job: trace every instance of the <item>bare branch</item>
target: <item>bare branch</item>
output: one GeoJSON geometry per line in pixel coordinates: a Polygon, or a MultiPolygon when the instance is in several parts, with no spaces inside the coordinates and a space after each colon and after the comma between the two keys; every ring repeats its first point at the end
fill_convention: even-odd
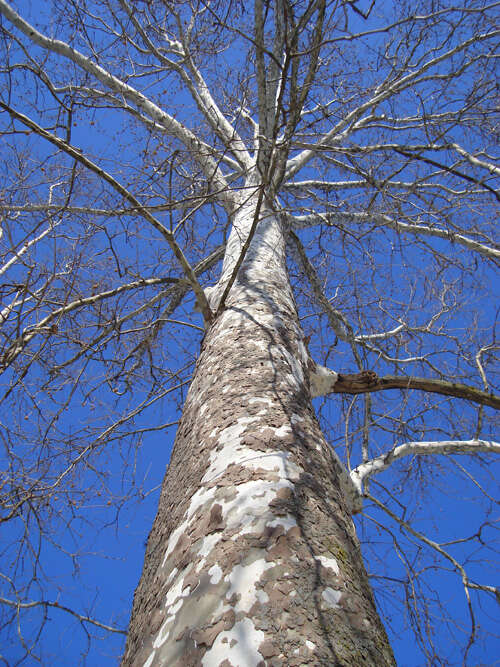
{"type": "Polygon", "coordinates": [[[55,135],[47,131],[30,119],[4,103],[0,101],[0,107],[7,111],[14,118],[18,120],[44,138],[61,149],[112,186],[119,194],[132,204],[139,214],[143,217],[166,239],[185,274],[195,294],[206,322],[210,322],[212,318],[212,313],[203,291],[189,262],[175,239],[174,234],[170,231],[146,208],[122,185],[107,172],[86,157],[79,151],[55,135]]]}
{"type": "Polygon", "coordinates": [[[384,214],[376,213],[372,214],[340,211],[317,213],[304,216],[295,216],[290,218],[292,226],[296,229],[307,228],[314,225],[328,224],[348,225],[353,223],[366,222],[391,228],[397,231],[417,236],[427,236],[445,239],[463,246],[494,260],[500,260],[500,251],[477,241],[461,233],[419,223],[411,223],[395,219],[384,214]]]}
{"type": "Polygon", "coordinates": [[[464,384],[435,379],[418,377],[390,376],[379,377],[372,371],[362,371],[361,373],[351,374],[338,373],[317,364],[311,374],[311,381],[313,388],[313,396],[319,396],[331,393],[362,394],[394,389],[412,389],[459,398],[500,410],[500,396],[464,384]]]}
{"type": "MultiPolygon", "coordinates": [[[[52,39],[44,35],[26,21],[4,0],[0,0],[0,12],[31,40],[43,48],[63,56],[93,76],[107,87],[123,96],[134,104],[169,133],[181,141],[193,154],[198,161],[209,181],[213,181],[217,190],[227,192],[227,184],[217,165],[217,160],[210,156],[214,151],[202,142],[185,126],[157,106],[141,93],[128,84],[122,81],[100,66],[61,40],[52,39]]],[[[231,202],[229,208],[233,207],[231,202]]]]}
{"type": "Polygon", "coordinates": [[[361,464],[351,471],[351,477],[354,483],[361,492],[362,484],[364,480],[387,469],[393,462],[406,456],[420,455],[455,454],[495,453],[500,455],[500,443],[491,441],[477,440],[470,440],[466,441],[445,441],[411,442],[400,445],[380,456],[361,464]]]}
{"type": "Polygon", "coordinates": [[[14,608],[18,611],[22,610],[31,609],[38,607],[57,609],[67,613],[73,616],[83,624],[87,623],[110,632],[126,635],[126,629],[117,628],[101,622],[87,615],[81,614],[66,606],[54,600],[53,602],[44,600],[24,602],[12,600],[2,597],[0,597],[0,603],[14,608]]]}

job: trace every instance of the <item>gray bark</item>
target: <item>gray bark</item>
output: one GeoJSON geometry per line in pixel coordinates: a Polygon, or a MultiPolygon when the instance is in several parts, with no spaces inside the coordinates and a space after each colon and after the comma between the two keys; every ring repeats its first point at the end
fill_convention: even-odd
{"type": "MultiPolygon", "coordinates": [[[[378,617],[348,506],[341,489],[342,468],[323,437],[312,407],[309,386],[310,359],[304,344],[285,264],[285,235],[279,220],[264,208],[258,228],[221,314],[208,325],[161,494],[158,513],[148,542],[143,573],[135,597],[123,666],[187,667],[191,665],[234,666],[350,665],[354,667],[396,664],[383,627],[378,617]]],[[[252,222],[255,207],[247,205],[236,215],[220,282],[209,298],[223,289],[252,222]]]]}

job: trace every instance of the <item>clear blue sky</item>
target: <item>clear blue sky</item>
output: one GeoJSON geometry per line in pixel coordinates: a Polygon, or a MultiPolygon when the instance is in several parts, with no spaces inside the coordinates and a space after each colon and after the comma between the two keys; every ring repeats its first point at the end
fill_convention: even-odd
{"type": "MultiPolygon", "coordinates": [[[[39,561],[43,563],[43,595],[48,599],[118,627],[126,628],[134,590],[141,572],[145,544],[155,513],[160,487],[175,437],[175,425],[145,435],[140,448],[127,450],[126,438],[119,446],[106,448],[99,461],[109,475],[102,493],[84,501],[82,519],[73,524],[71,533],[65,530],[64,519],[72,513],[64,497],[57,500],[61,518],[55,534],[65,553],[43,541],[39,561]],[[133,481],[141,480],[142,493],[120,506],[120,498],[127,495],[133,481]],[[124,473],[124,459],[129,456],[124,473]]],[[[405,534],[376,507],[367,507],[367,518],[356,517],[368,569],[372,576],[378,604],[390,621],[388,629],[399,667],[419,667],[425,664],[423,648],[417,645],[408,625],[419,619],[404,611],[404,594],[412,611],[412,595],[428,595],[432,618],[438,628],[436,642],[442,655],[450,655],[449,662],[432,662],[436,665],[457,665],[453,630],[434,600],[439,589],[446,610],[453,612],[453,622],[467,631],[470,621],[463,589],[452,567],[436,569],[424,546],[405,534]],[[425,570],[426,577],[421,589],[413,591],[397,584],[411,572],[419,575],[425,570]]],[[[414,516],[413,525],[433,539],[448,540],[476,533],[479,527],[475,502],[462,502],[475,497],[477,486],[458,466],[462,463],[489,495],[497,496],[498,464],[478,467],[470,459],[454,460],[425,459],[415,465],[417,479],[429,478],[414,488],[407,482],[407,461],[396,465],[374,481],[372,490],[387,498],[377,481],[394,490],[392,505],[408,506],[414,516]]],[[[63,611],[52,607],[45,611],[39,607],[23,615],[21,631],[31,642],[44,614],[48,617],[37,645],[41,646],[42,664],[58,667],[82,663],[97,667],[116,665],[123,646],[124,636],[104,633],[92,626],[81,627],[79,622],[63,611]]],[[[103,110],[96,114],[96,125],[89,126],[89,116],[76,115],[71,141],[88,153],[102,155],[104,164],[120,150],[125,136],[130,155],[131,174],[144,135],[127,136],[128,128],[113,112],[103,110]]],[[[494,585],[495,551],[489,561],[463,544],[449,546],[450,554],[467,559],[471,577],[494,585]]],[[[185,359],[196,354],[201,333],[174,326],[170,328],[166,356],[185,359]]],[[[147,231],[136,246],[123,236],[116,238],[116,249],[124,256],[144,253],[144,264],[155,265],[161,252],[158,239],[147,231]]],[[[73,405],[60,419],[61,433],[78,432],[99,414],[101,396],[94,394],[95,407],[73,405]]],[[[152,405],[135,423],[142,428],[179,419],[178,404],[169,397],[152,405]]],[[[500,642],[489,638],[487,642],[478,641],[469,654],[467,667],[490,667],[499,663],[500,642]]],[[[14,665],[23,654],[15,628],[1,631],[0,651],[6,664],[14,665]]],[[[323,341],[311,306],[298,296],[306,333],[312,332],[311,350],[318,349],[323,341]]],[[[494,634],[499,622],[497,604],[482,595],[480,637],[484,630],[494,634]]],[[[405,277],[408,267],[395,255],[387,274],[402,287],[394,289],[394,299],[409,296],[405,277]]],[[[340,421],[342,398],[336,396],[318,403],[324,421],[334,425],[340,421]]],[[[492,306],[477,313],[474,301],[462,311],[478,325],[490,325],[497,315],[492,306]]],[[[47,3],[24,1],[15,4],[44,25],[47,3]]],[[[201,317],[192,314],[192,297],[176,313],[176,317],[201,325],[201,317]]],[[[387,257],[394,251],[392,238],[384,236],[372,256],[387,257]]],[[[495,517],[491,516],[482,534],[485,543],[495,544],[495,517]]],[[[15,540],[20,524],[8,524],[3,529],[5,543],[15,540]]],[[[426,425],[440,438],[439,405],[426,425]]],[[[418,268],[426,258],[419,248],[404,255],[418,268]]],[[[4,570],[14,567],[15,551],[9,548],[3,555],[4,570]]],[[[326,433],[342,457],[342,434],[326,433]]],[[[490,269],[478,275],[485,284],[495,279],[490,269]]],[[[35,582],[31,587],[28,598],[39,599],[41,594],[35,582]]],[[[346,360],[349,352],[341,342],[335,352],[346,360]]],[[[25,89],[12,92],[21,105],[25,89]]],[[[450,250],[446,243],[436,242],[434,248],[450,250]]],[[[181,372],[181,379],[189,378],[191,366],[181,372]]],[[[364,262],[362,249],[352,261],[364,262]]],[[[472,408],[460,405],[456,410],[465,414],[472,408]]],[[[377,443],[380,447],[393,445],[388,433],[387,442],[377,443]]],[[[53,150],[40,144],[39,154],[53,150]]],[[[337,271],[346,269],[339,256],[337,271]]],[[[47,191],[47,183],[41,183],[38,191],[47,191]]],[[[457,278],[453,268],[449,270],[450,280],[457,278]]],[[[148,393],[143,386],[136,399],[148,393]]],[[[48,98],[41,95],[38,102],[45,104],[48,98]]],[[[39,664],[28,657],[24,664],[39,664]]],[[[8,425],[9,415],[2,416],[3,423],[8,425]]],[[[452,363],[444,350],[443,360],[452,363]]],[[[404,414],[411,414],[412,403],[404,414]]],[[[20,137],[18,146],[26,146],[20,137]]],[[[33,425],[33,437],[39,432],[33,425]]],[[[221,231],[214,232],[214,242],[221,231]]],[[[22,572],[22,562],[15,565],[22,572]]]]}

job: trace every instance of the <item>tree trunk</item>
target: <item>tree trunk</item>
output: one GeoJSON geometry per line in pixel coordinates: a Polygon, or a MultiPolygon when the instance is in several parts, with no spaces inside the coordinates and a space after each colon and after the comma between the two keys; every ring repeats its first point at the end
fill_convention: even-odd
{"type": "MultiPolygon", "coordinates": [[[[186,667],[197,665],[221,666],[274,665],[349,665],[353,667],[395,664],[388,640],[377,614],[348,507],[342,495],[340,467],[322,435],[312,407],[308,383],[309,358],[299,323],[285,264],[285,236],[279,220],[265,209],[222,314],[211,323],[204,339],[163,486],[158,513],[148,542],[143,573],[135,597],[123,665],[186,667]]],[[[211,293],[212,310],[231,273],[255,215],[255,201],[249,201],[236,214],[219,286],[211,293]]]]}

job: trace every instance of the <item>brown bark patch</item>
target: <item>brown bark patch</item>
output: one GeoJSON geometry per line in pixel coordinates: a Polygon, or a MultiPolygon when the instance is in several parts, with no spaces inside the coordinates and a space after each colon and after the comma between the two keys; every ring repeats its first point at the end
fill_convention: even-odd
{"type": "Polygon", "coordinates": [[[274,645],[272,641],[268,640],[264,640],[259,646],[258,650],[264,658],[269,658],[275,656],[279,654],[279,649],[274,645]]]}
{"type": "Polygon", "coordinates": [[[173,551],[170,556],[169,560],[173,563],[174,567],[176,567],[180,570],[184,568],[191,560],[190,555],[191,557],[190,551],[191,541],[189,537],[184,532],[179,538],[177,543],[173,551]]]}
{"type": "Polygon", "coordinates": [[[207,526],[206,535],[223,529],[225,524],[223,520],[222,513],[222,507],[219,503],[212,506],[207,526]]]}
{"type": "Polygon", "coordinates": [[[289,559],[293,554],[292,549],[286,536],[282,535],[284,536],[279,537],[275,545],[269,549],[266,558],[268,560],[289,559]]]}
{"type": "Polygon", "coordinates": [[[210,625],[195,631],[191,633],[191,636],[195,641],[197,645],[204,645],[208,648],[210,648],[218,635],[221,632],[230,630],[234,625],[235,621],[235,614],[233,610],[229,610],[219,619],[210,625]]]}

